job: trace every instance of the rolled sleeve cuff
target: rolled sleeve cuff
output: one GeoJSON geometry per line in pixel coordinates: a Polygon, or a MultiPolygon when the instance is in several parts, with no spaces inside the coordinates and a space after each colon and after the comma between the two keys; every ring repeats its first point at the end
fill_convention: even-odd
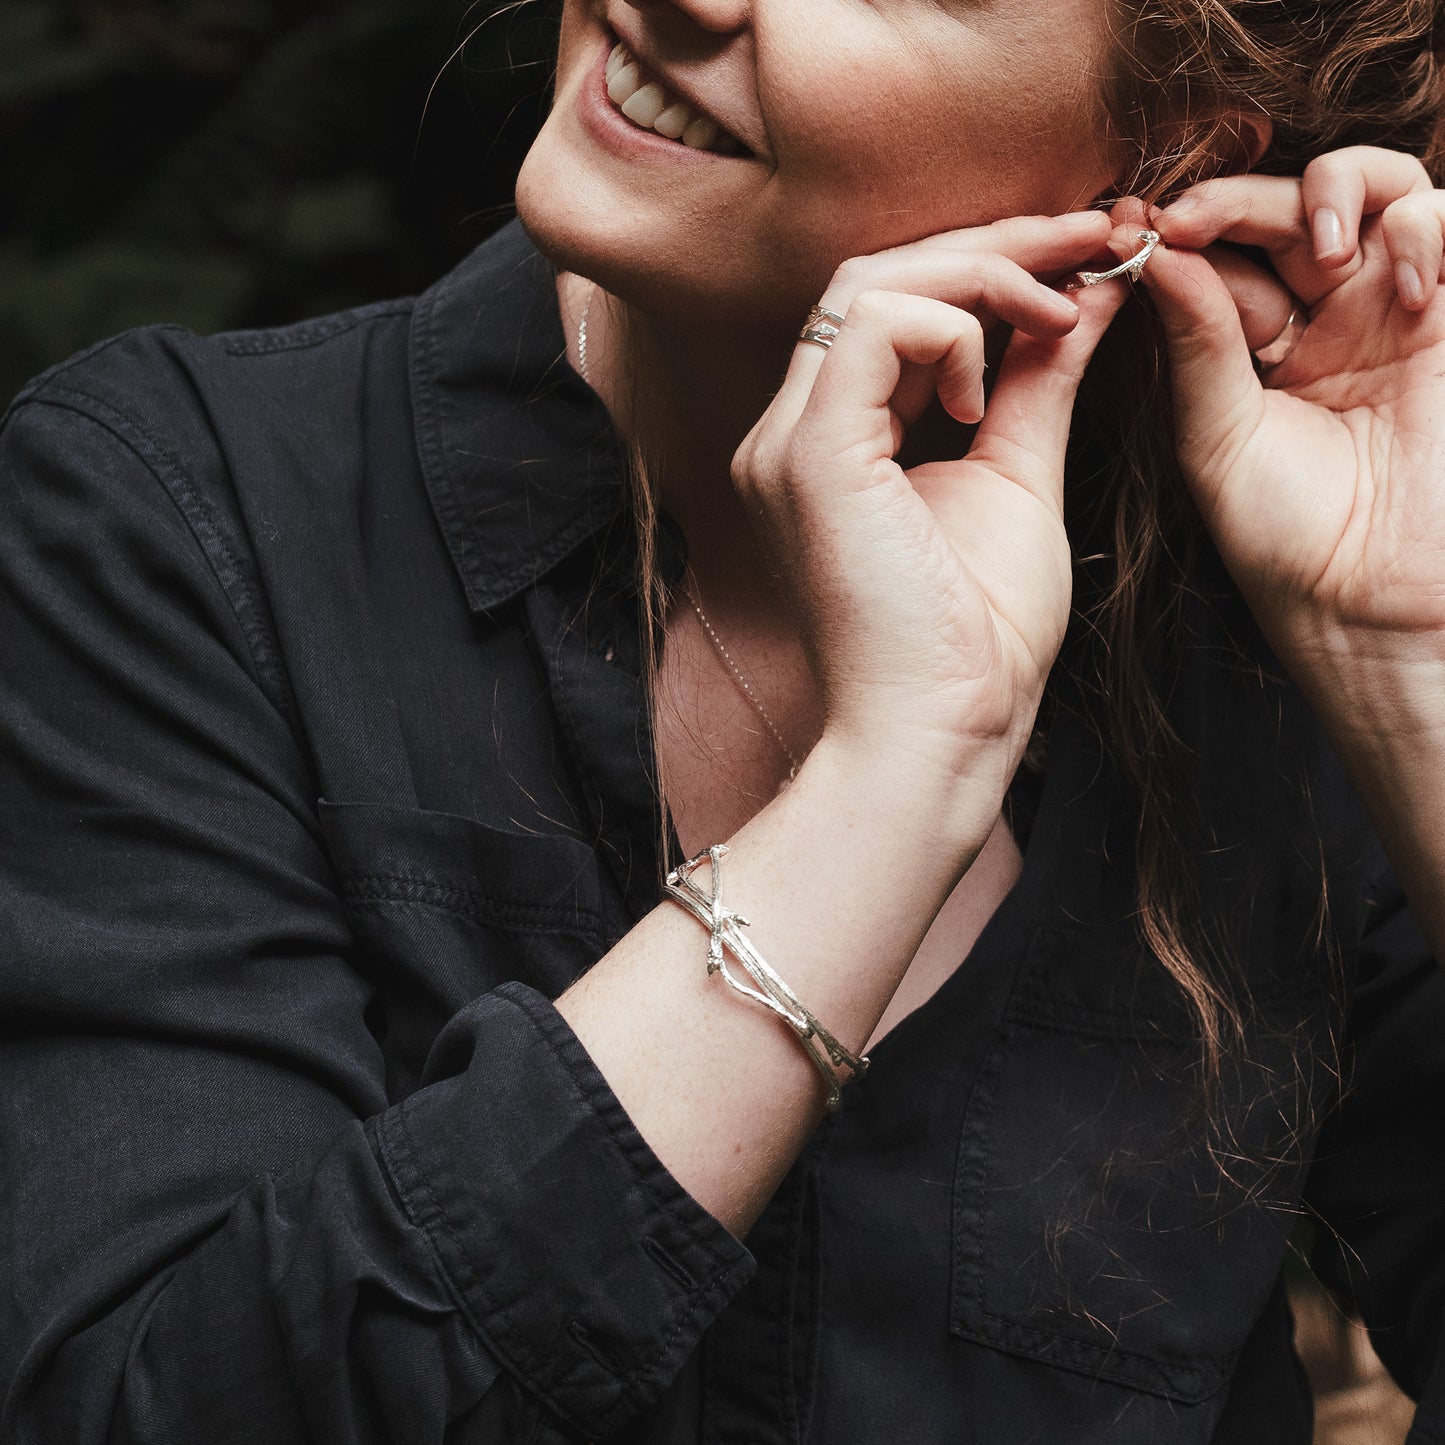
{"type": "Polygon", "coordinates": [[[653,1401],[673,1379],[704,1331],[753,1272],[751,1253],[682,1188],[648,1147],[570,1027],[545,996],[514,982],[480,998],[447,1028],[466,1027],[472,1048],[465,1072],[425,1087],[376,1121],[380,1157],[410,1218],[428,1236],[465,1316],[505,1367],[560,1417],[588,1434],[608,1433],[653,1401]]]}

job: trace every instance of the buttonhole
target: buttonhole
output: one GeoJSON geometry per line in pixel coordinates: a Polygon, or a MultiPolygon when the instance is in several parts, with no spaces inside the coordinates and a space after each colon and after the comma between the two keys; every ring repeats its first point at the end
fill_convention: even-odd
{"type": "Polygon", "coordinates": [[[685,1289],[694,1290],[698,1287],[696,1279],[687,1268],[653,1237],[644,1235],[641,1246],[658,1265],[685,1289]]]}
{"type": "Polygon", "coordinates": [[[615,1374],[612,1364],[592,1340],[591,1333],[580,1320],[574,1319],[567,1327],[568,1333],[578,1345],[586,1351],[601,1368],[610,1374],[615,1374]]]}

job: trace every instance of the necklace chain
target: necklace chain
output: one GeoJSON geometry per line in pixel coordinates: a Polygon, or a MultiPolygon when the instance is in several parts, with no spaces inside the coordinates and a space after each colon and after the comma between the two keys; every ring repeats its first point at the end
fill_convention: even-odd
{"type": "Polygon", "coordinates": [[[714,649],[736,682],[743,695],[760,719],[785,756],[790,766],[789,781],[795,777],[800,766],[799,761],[771,717],[765,706],[741,668],[735,661],[695,597],[688,593],[688,599],[714,649]]]}
{"type": "Polygon", "coordinates": [[[590,384],[590,379],[587,362],[587,327],[591,304],[596,292],[596,285],[590,285],[578,328],[578,348],[579,368],[582,378],[590,384]]]}
{"type": "MultiPolygon", "coordinates": [[[[688,592],[688,599],[709,641],[742,693],[790,764],[789,782],[795,777],[801,765],[746,675],[734,659],[695,596],[688,592]]],[[[579,370],[584,381],[590,382],[587,361],[587,328],[591,305],[597,289],[594,284],[589,289],[578,326],[577,343],[579,370]]]]}

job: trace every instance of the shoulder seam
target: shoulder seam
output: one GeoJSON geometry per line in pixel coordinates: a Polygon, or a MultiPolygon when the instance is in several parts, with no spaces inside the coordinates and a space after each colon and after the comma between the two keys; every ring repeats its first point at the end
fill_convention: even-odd
{"type": "Polygon", "coordinates": [[[176,323],[162,323],[128,329],[89,346],[47,368],[29,381],[16,395],[0,418],[1,423],[16,409],[27,402],[41,398],[44,391],[78,366],[102,354],[115,346],[145,334],[189,335],[187,328],[176,323]]]}
{"type": "Polygon", "coordinates": [[[175,506],[227,600],[248,647],[256,676],[274,705],[295,730],[299,722],[291,689],[268,613],[247,576],[245,565],[232,547],[212,511],[176,457],[140,423],[105,400],[75,387],[57,385],[53,377],[44,388],[16,399],[10,415],[27,406],[47,405],[72,412],[109,433],[139,459],[175,506]]]}

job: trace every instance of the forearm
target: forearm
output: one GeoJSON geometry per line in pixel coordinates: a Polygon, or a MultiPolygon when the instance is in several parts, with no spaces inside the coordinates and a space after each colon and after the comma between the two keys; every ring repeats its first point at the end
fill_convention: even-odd
{"type": "Polygon", "coordinates": [[[1417,919],[1437,958],[1445,960],[1445,785],[1445,735],[1419,740],[1412,746],[1398,747],[1380,743],[1344,750],[1346,765],[1364,800],[1417,919]]]}
{"type": "MultiPolygon", "coordinates": [[[[1002,784],[983,774],[949,788],[925,781],[935,775],[905,762],[891,767],[824,740],[787,790],[730,840],[723,866],[723,901],[751,921],[747,936],[815,1016],[851,1050],[861,1053],[938,910],[987,837],[998,812],[1002,784]]],[[[707,933],[695,918],[670,903],[659,906],[557,1004],[654,1150],[689,1192],[738,1235],[747,1232],[822,1114],[826,1090],[796,1037],[786,1025],[706,972],[707,933]]]]}
{"type": "Polygon", "coordinates": [[[1358,655],[1295,671],[1321,718],[1369,812],[1417,918],[1437,958],[1445,960],[1445,665],[1402,638],[1391,657],[1366,661],[1358,655]]]}

